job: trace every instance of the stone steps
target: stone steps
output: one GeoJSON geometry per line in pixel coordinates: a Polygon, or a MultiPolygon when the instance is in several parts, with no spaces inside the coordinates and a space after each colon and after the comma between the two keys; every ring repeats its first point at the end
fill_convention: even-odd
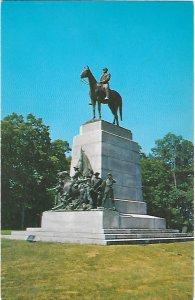
{"type": "Polygon", "coordinates": [[[24,231],[13,231],[11,236],[3,236],[6,238],[20,240],[28,240],[32,237],[32,241],[69,243],[90,244],[110,245],[137,244],[142,244],[168,242],[176,242],[194,240],[189,234],[181,233],[178,230],[166,229],[165,220],[154,216],[134,214],[125,214],[110,210],[93,210],[95,211],[57,212],[44,212],[42,218],[42,224],[40,228],[28,228],[24,231]]]}
{"type": "Polygon", "coordinates": [[[124,232],[122,233],[118,231],[110,230],[113,232],[111,233],[103,232],[105,233],[78,232],[70,232],[72,231],[67,232],[45,231],[41,230],[39,231],[14,231],[12,232],[12,236],[17,238],[20,237],[24,237],[24,238],[30,235],[34,235],[40,238],[52,237],[61,238],[59,237],[76,238],[81,237],[101,239],[110,240],[123,239],[121,240],[128,239],[132,239],[151,238],[155,238],[162,237],[162,238],[169,237],[167,238],[184,237],[189,236],[189,234],[176,232],[156,231],[147,231],[145,232],[140,230],[140,231],[128,233],[129,232],[124,232]]]}
{"type": "MultiPolygon", "coordinates": [[[[152,237],[148,238],[147,237],[143,238],[133,238],[127,239],[129,238],[121,239],[123,238],[111,239],[101,239],[103,238],[98,239],[97,237],[92,238],[86,237],[75,237],[69,236],[64,237],[56,236],[35,236],[35,237],[34,241],[39,242],[53,242],[66,243],[85,244],[89,244],[110,245],[126,245],[147,244],[165,243],[184,242],[192,241],[195,239],[191,236],[173,237],[160,237],[156,238],[152,237]]],[[[19,235],[7,236],[3,236],[3,238],[17,240],[26,240],[27,236],[21,235],[17,234],[19,235]]]]}
{"type": "Polygon", "coordinates": [[[112,245],[116,245],[147,244],[162,243],[181,242],[191,241],[195,238],[187,233],[179,233],[179,230],[165,229],[105,229],[99,232],[74,232],[70,229],[65,231],[53,231],[48,229],[38,228],[29,228],[25,231],[13,231],[11,235],[3,236],[3,238],[21,240],[26,240],[29,235],[34,235],[34,241],[51,242],[69,243],[90,244],[112,245]]]}
{"type": "Polygon", "coordinates": [[[155,238],[173,238],[182,237],[186,237],[187,235],[183,233],[159,233],[161,234],[155,233],[150,233],[146,234],[106,234],[105,237],[106,240],[119,240],[138,239],[155,238]]]}
{"type": "Polygon", "coordinates": [[[122,239],[108,240],[106,241],[106,245],[127,245],[144,244],[149,244],[164,243],[168,243],[183,242],[194,241],[194,237],[190,236],[192,237],[177,237],[167,238],[169,237],[163,238],[159,238],[161,237],[155,238],[150,238],[132,239],[122,239]]]}
{"type": "MultiPolygon", "coordinates": [[[[155,233],[153,234],[174,233],[179,233],[179,230],[175,229],[103,229],[100,231],[99,229],[98,233],[101,234],[146,234],[150,233],[149,234],[155,233]]],[[[14,231],[15,234],[19,234],[22,232],[24,232],[26,234],[35,234],[43,232],[45,233],[49,232],[53,232],[55,234],[59,234],[57,235],[64,234],[73,232],[76,233],[81,233],[81,231],[71,231],[71,228],[67,229],[63,229],[63,231],[58,230],[52,231],[51,229],[35,228],[27,228],[26,231],[14,231]]],[[[82,232],[85,233],[89,234],[89,231],[85,230],[87,231],[82,232]]],[[[97,231],[93,231],[95,232],[90,232],[91,233],[97,233],[97,231]]]]}
{"type": "Polygon", "coordinates": [[[126,234],[139,234],[156,233],[179,233],[179,230],[175,229],[133,229],[129,228],[131,229],[104,229],[104,233],[107,234],[112,233],[110,234],[116,233],[121,234],[125,233],[126,234]]]}
{"type": "Polygon", "coordinates": [[[113,229],[105,229],[104,231],[105,233],[106,245],[123,245],[144,244],[164,243],[181,242],[192,241],[194,238],[188,233],[179,233],[179,230],[167,229],[113,229]]]}

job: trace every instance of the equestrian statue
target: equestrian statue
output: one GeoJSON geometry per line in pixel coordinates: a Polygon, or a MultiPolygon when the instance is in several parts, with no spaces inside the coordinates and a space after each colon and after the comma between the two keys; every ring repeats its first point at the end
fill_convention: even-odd
{"type": "Polygon", "coordinates": [[[80,75],[81,79],[88,78],[88,79],[90,90],[89,94],[91,99],[91,103],[90,103],[93,107],[93,119],[95,119],[96,104],[97,102],[98,106],[99,117],[101,120],[101,104],[107,104],[109,107],[114,117],[113,125],[115,122],[117,126],[119,126],[118,117],[118,110],[119,110],[121,121],[122,119],[122,99],[120,95],[117,91],[113,90],[110,89],[109,85],[109,81],[111,77],[111,76],[108,72],[108,68],[104,68],[103,70],[103,74],[101,77],[100,82],[97,82],[97,81],[93,75],[89,67],[88,66],[84,68],[84,69],[80,75]]]}

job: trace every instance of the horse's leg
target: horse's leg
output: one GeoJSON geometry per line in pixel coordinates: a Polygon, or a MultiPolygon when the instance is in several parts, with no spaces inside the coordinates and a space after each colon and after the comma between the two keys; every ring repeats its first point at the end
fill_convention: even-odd
{"type": "Polygon", "coordinates": [[[117,112],[116,114],[116,118],[115,116],[116,124],[118,127],[119,125],[117,112]]]}
{"type": "Polygon", "coordinates": [[[95,102],[92,98],[93,111],[93,119],[97,118],[96,117],[95,114],[96,104],[96,100],[95,102]]]}
{"type": "Polygon", "coordinates": [[[116,125],[119,126],[118,117],[117,112],[115,112],[114,117],[113,125],[114,124],[115,124],[116,121],[116,125]]]}
{"type": "Polygon", "coordinates": [[[118,120],[118,116],[117,113],[118,107],[116,103],[115,98],[111,98],[109,103],[108,104],[109,107],[111,111],[114,116],[114,120],[113,123],[114,125],[116,121],[116,125],[119,126],[118,120]]]}
{"type": "Polygon", "coordinates": [[[101,119],[101,103],[102,102],[98,101],[98,109],[99,115],[99,119],[101,119]]]}

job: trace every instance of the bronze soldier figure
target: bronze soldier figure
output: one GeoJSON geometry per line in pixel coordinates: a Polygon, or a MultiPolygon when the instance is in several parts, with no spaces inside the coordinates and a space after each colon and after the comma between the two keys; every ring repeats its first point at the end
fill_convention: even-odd
{"type": "Polygon", "coordinates": [[[104,68],[103,69],[103,74],[100,79],[100,83],[103,90],[105,90],[106,94],[105,100],[109,100],[110,94],[109,81],[111,77],[111,75],[112,74],[108,73],[108,68],[106,67],[104,68]]]}
{"type": "Polygon", "coordinates": [[[106,208],[111,208],[115,210],[114,199],[113,186],[114,182],[115,184],[116,182],[115,178],[114,180],[111,173],[108,173],[107,178],[105,182],[105,187],[104,194],[102,202],[102,206],[106,208]]]}
{"type": "Polygon", "coordinates": [[[99,177],[100,173],[98,172],[97,171],[94,175],[94,176],[91,181],[91,188],[90,192],[92,200],[92,208],[96,208],[100,206],[101,206],[101,187],[103,180],[99,177]]]}
{"type": "Polygon", "coordinates": [[[81,172],[80,172],[78,167],[74,167],[74,171],[75,171],[74,175],[72,176],[73,180],[78,181],[80,177],[81,179],[83,177],[81,172]]]}

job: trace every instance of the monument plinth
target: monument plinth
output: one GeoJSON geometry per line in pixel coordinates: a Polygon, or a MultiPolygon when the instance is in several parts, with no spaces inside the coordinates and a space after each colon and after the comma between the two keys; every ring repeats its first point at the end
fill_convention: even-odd
{"type": "Polygon", "coordinates": [[[85,151],[89,159],[94,172],[99,172],[101,178],[105,179],[110,171],[116,180],[116,184],[114,186],[114,194],[116,199],[138,201],[143,201],[142,188],[141,172],[139,154],[139,147],[137,143],[132,140],[132,134],[130,130],[117,126],[102,120],[98,120],[96,121],[87,123],[81,126],[80,131],[80,135],[75,136],[73,142],[71,169],[71,176],[73,173],[73,167],[76,166],[79,160],[81,148],[85,151]]]}
{"type": "Polygon", "coordinates": [[[26,239],[29,237],[36,241],[48,241],[57,242],[99,244],[103,245],[118,244],[128,244],[151,243],[182,241],[192,240],[193,238],[181,233],[177,230],[166,229],[166,224],[165,219],[147,215],[146,203],[143,201],[141,173],[139,154],[139,146],[132,138],[132,134],[130,130],[117,126],[101,120],[89,122],[81,126],[80,130],[80,134],[74,137],[73,145],[71,169],[71,177],[74,173],[73,169],[78,163],[80,157],[81,149],[86,153],[94,172],[99,172],[102,179],[105,180],[109,171],[117,182],[114,185],[114,201],[116,210],[108,209],[92,209],[88,211],[75,210],[73,211],[60,210],[43,212],[41,228],[27,228],[25,232],[18,231],[12,232],[10,238],[17,239],[26,239]]]}

